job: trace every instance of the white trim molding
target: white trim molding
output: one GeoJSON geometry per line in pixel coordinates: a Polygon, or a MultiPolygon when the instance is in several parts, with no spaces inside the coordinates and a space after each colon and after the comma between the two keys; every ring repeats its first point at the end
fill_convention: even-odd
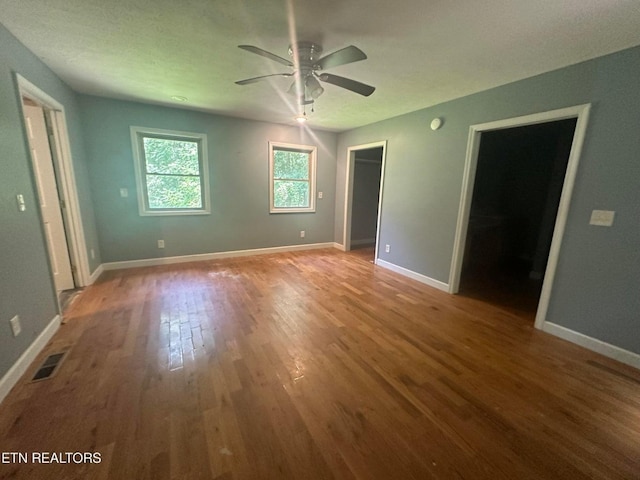
{"type": "Polygon", "coordinates": [[[104,271],[104,265],[100,264],[94,271],[91,275],[90,278],[90,285],[91,285],[96,282],[101,275],[104,271]]]}
{"type": "Polygon", "coordinates": [[[461,274],[471,205],[482,132],[536,124],[573,118],[577,118],[574,136],[569,156],[550,249],[535,321],[535,328],[543,329],[546,317],[561,246],[568,215],[570,202],[577,172],[578,165],[585,137],[590,108],[590,103],[566,108],[470,126],[461,194],[449,280],[449,293],[458,293],[461,274]]]}
{"type": "Polygon", "coordinates": [[[112,262],[102,264],[101,266],[104,271],[132,268],[155,266],[212,260],[218,259],[268,254],[307,250],[329,248],[335,248],[335,242],[325,242],[323,243],[307,244],[271,247],[243,250],[229,251],[177,256],[153,258],[136,260],[112,262]]]}
{"type": "Polygon", "coordinates": [[[548,333],[613,359],[636,368],[640,370],[640,354],[635,353],[585,335],[562,326],[549,322],[545,322],[541,329],[548,333]]]}
{"type": "Polygon", "coordinates": [[[380,259],[376,259],[375,264],[417,281],[445,292],[449,292],[449,285],[443,282],[439,281],[405,268],[380,259]]]}
{"type": "Polygon", "coordinates": [[[20,379],[56,332],[60,326],[61,322],[60,316],[56,315],[49,323],[39,335],[23,353],[8,371],[0,380],[0,404],[7,395],[20,379]]]}
{"type": "MultiPolygon", "coordinates": [[[[76,186],[76,182],[64,107],[62,104],[20,75],[15,73],[16,80],[21,97],[27,97],[43,107],[53,129],[52,153],[56,170],[60,175],[58,181],[61,195],[67,205],[63,212],[65,230],[69,244],[70,261],[77,267],[77,272],[74,276],[76,286],[86,286],[90,284],[90,274],[85,235],[82,223],[81,209],[76,186]]],[[[22,109],[22,101],[20,103],[22,109]]]]}
{"type": "Polygon", "coordinates": [[[353,188],[354,175],[356,158],[355,157],[357,151],[381,147],[382,151],[381,173],[378,200],[378,211],[376,227],[375,250],[374,258],[378,259],[378,249],[384,186],[384,181],[386,161],[387,140],[348,147],[345,174],[344,222],[343,229],[343,241],[344,251],[350,251],[352,243],[350,237],[351,236],[352,218],[353,188]]]}

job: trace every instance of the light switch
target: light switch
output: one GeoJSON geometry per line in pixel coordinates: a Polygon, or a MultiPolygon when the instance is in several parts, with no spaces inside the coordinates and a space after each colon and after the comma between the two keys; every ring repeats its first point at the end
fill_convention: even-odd
{"type": "Polygon", "coordinates": [[[17,337],[21,332],[21,326],[20,319],[18,315],[17,315],[11,319],[10,322],[11,329],[14,337],[17,337]]]}
{"type": "Polygon", "coordinates": [[[593,210],[591,216],[590,221],[590,225],[603,226],[609,227],[613,225],[615,211],[593,210]]]}
{"type": "Polygon", "coordinates": [[[120,196],[124,198],[127,197],[128,197],[128,189],[124,188],[120,188],[120,196]]]}

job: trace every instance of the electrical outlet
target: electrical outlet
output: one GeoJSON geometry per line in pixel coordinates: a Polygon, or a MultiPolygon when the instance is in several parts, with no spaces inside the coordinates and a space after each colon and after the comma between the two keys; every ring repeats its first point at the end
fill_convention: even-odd
{"type": "Polygon", "coordinates": [[[319,191],[321,192],[318,192],[318,198],[321,199],[323,198],[323,192],[319,191]]]}
{"type": "Polygon", "coordinates": [[[305,238],[305,231],[303,230],[301,231],[300,232],[300,238],[305,238]]]}
{"type": "Polygon", "coordinates": [[[120,188],[120,195],[123,199],[124,198],[128,197],[128,189],[126,188],[120,188]]]}
{"type": "Polygon", "coordinates": [[[157,243],[158,248],[161,249],[165,248],[165,244],[164,240],[158,240],[157,243]]]}
{"type": "Polygon", "coordinates": [[[390,252],[390,246],[391,245],[387,244],[385,246],[385,252],[388,253],[390,252]]]}
{"type": "Polygon", "coordinates": [[[13,336],[16,337],[21,333],[21,328],[20,319],[18,315],[17,315],[11,319],[10,322],[11,329],[13,333],[13,336]]]}
{"type": "Polygon", "coordinates": [[[24,212],[26,210],[26,206],[25,202],[24,197],[22,194],[18,194],[16,197],[18,205],[18,209],[20,212],[24,212]]]}

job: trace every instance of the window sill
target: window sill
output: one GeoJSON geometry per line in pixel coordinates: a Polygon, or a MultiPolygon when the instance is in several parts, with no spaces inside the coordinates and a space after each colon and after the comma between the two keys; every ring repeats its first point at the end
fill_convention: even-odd
{"type": "Polygon", "coordinates": [[[314,213],[316,212],[315,208],[281,208],[273,209],[274,208],[270,209],[270,213],[274,214],[289,213],[314,213]]]}
{"type": "Polygon", "coordinates": [[[200,210],[196,211],[186,210],[174,210],[170,211],[140,211],[139,214],[141,216],[180,216],[203,215],[209,215],[211,212],[208,210],[200,210]]]}

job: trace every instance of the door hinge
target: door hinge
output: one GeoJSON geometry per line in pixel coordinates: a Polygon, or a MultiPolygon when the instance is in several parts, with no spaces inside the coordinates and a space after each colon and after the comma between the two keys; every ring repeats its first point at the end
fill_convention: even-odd
{"type": "Polygon", "coordinates": [[[66,203],[64,199],[61,199],[60,201],[60,205],[61,209],[66,209],[66,203]]]}
{"type": "Polygon", "coordinates": [[[72,264],[71,267],[72,274],[73,272],[74,274],[77,273],[77,268],[76,266],[72,264]]]}

